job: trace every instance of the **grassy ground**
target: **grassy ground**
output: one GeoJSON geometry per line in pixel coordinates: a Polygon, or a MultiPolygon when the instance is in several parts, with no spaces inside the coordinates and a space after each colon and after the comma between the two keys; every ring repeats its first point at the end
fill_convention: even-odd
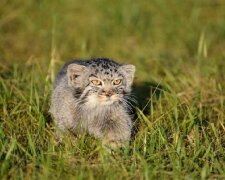
{"type": "Polygon", "coordinates": [[[124,0],[106,1],[102,0],[86,1],[62,0],[52,2],[43,0],[35,1],[16,1],[0,0],[0,179],[74,179],[93,178],[104,179],[123,179],[127,178],[140,179],[225,179],[225,50],[225,3],[221,0],[194,0],[186,1],[170,0],[166,1],[156,0],[147,1],[143,0],[138,1],[124,0]],[[52,81],[57,70],[67,59],[78,58],[89,58],[91,57],[110,57],[122,62],[135,64],[137,68],[135,83],[135,90],[139,103],[137,124],[140,126],[129,148],[123,151],[112,154],[108,154],[102,150],[98,141],[88,136],[83,136],[76,139],[68,135],[64,144],[58,146],[54,143],[53,124],[48,112],[52,81]]]}

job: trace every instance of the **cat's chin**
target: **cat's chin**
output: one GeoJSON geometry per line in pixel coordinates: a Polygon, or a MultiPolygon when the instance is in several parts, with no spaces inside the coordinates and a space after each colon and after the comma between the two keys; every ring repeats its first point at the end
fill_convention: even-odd
{"type": "Polygon", "coordinates": [[[116,101],[110,100],[104,100],[106,101],[102,101],[98,104],[103,106],[107,105],[111,105],[116,101]]]}

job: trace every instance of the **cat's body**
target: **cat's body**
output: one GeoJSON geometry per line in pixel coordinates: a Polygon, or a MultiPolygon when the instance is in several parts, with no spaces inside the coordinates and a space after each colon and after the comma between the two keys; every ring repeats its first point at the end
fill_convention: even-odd
{"type": "Polygon", "coordinates": [[[92,60],[78,60],[65,64],[61,71],[59,72],[55,82],[52,94],[50,111],[58,128],[63,131],[69,130],[71,132],[75,133],[85,132],[98,138],[102,139],[103,143],[112,147],[123,146],[129,142],[131,134],[132,122],[129,113],[130,106],[128,101],[134,76],[135,68],[133,65],[121,65],[109,59],[96,59],[92,60]]]}

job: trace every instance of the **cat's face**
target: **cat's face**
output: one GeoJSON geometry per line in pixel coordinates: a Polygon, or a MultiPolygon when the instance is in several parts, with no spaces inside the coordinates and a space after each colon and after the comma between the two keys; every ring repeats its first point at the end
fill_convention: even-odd
{"type": "Polygon", "coordinates": [[[87,101],[88,99],[89,103],[93,103],[93,105],[98,105],[96,104],[103,105],[109,105],[122,99],[126,92],[126,81],[122,75],[117,73],[111,76],[105,76],[107,75],[103,73],[99,73],[95,75],[93,73],[89,78],[89,84],[86,88],[89,90],[88,92],[87,101]]]}
{"type": "Polygon", "coordinates": [[[122,101],[124,97],[131,91],[131,84],[132,86],[135,70],[135,66],[131,65],[119,65],[110,61],[109,63],[100,63],[98,64],[94,63],[84,67],[76,64],[73,64],[72,70],[77,69],[82,71],[79,74],[74,76],[74,80],[78,82],[74,82],[74,86],[79,86],[83,85],[83,91],[80,97],[85,101],[88,106],[105,106],[110,105],[116,102],[122,101]]]}

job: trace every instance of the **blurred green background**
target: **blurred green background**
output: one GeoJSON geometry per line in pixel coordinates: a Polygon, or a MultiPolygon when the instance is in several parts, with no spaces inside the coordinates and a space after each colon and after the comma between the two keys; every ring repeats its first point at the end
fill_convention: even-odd
{"type": "Polygon", "coordinates": [[[0,0],[0,56],[1,68],[16,63],[20,64],[25,62],[30,63],[36,61],[44,63],[46,65],[50,62],[51,54],[54,48],[54,57],[60,65],[67,60],[76,58],[107,57],[113,58],[121,62],[132,63],[136,65],[138,69],[138,79],[147,81],[160,72],[163,78],[164,72],[162,72],[164,68],[173,71],[185,71],[198,63],[200,56],[210,59],[207,63],[213,63],[211,61],[224,61],[225,51],[225,2],[222,0],[189,0],[185,1],[173,0],[144,0],[140,1],[122,0],[107,1],[101,0],[83,1],[73,0],[43,1],[45,0],[29,1],[27,0],[19,1],[0,0]]]}

